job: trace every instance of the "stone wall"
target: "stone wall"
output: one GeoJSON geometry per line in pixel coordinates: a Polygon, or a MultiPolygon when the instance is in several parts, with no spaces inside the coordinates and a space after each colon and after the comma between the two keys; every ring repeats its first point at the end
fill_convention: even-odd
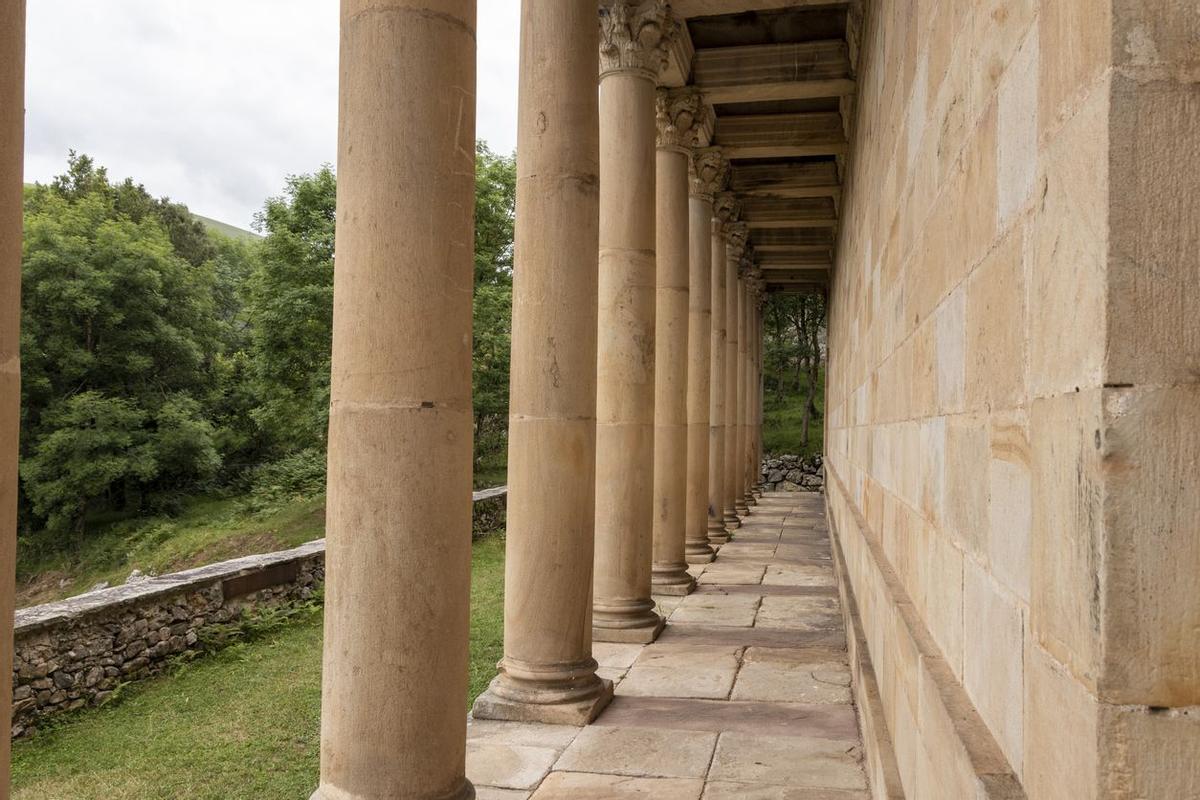
{"type": "Polygon", "coordinates": [[[795,455],[781,455],[765,458],[761,464],[760,484],[763,491],[808,492],[822,492],[824,487],[823,460],[820,454],[806,458],[795,455]]]}
{"type": "Polygon", "coordinates": [[[830,512],[844,552],[907,797],[1028,797],[1038,800],[1200,797],[1200,756],[1200,534],[1200,258],[1200,18],[1194,1],[1062,0],[879,0],[871,4],[860,42],[859,93],[831,293],[825,468],[830,512]]]}
{"type": "MultiPolygon", "coordinates": [[[[117,587],[102,589],[62,601],[17,610],[15,617],[15,652],[13,670],[14,708],[12,736],[17,737],[33,732],[40,720],[52,714],[105,703],[121,685],[159,673],[183,654],[219,647],[247,622],[269,610],[311,600],[324,579],[325,541],[321,539],[287,551],[245,557],[164,576],[144,578],[117,587]]],[[[506,487],[474,493],[474,535],[479,535],[504,525],[506,487]]]]}

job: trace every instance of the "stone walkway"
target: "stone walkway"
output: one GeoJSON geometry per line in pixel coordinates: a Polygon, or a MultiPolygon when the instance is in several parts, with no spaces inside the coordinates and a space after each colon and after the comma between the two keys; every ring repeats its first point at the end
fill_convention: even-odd
{"type": "Polygon", "coordinates": [[[694,568],[698,590],[686,597],[657,598],[669,624],[656,643],[647,646],[595,643],[594,653],[604,676],[616,681],[615,700],[596,722],[585,728],[472,720],[469,729],[467,771],[480,800],[601,800],[631,798],[686,800],[867,800],[867,781],[860,763],[861,742],[851,697],[845,637],[820,494],[766,494],[712,565],[694,568]]]}

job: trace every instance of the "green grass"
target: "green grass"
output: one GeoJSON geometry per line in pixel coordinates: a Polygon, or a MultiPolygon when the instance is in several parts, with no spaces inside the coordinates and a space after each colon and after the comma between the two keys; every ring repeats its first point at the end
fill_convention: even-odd
{"type": "Polygon", "coordinates": [[[104,580],[113,585],[122,583],[134,568],[148,574],[161,574],[241,556],[293,547],[324,536],[324,496],[293,500],[281,508],[250,514],[241,498],[199,497],[189,499],[179,515],[118,520],[96,525],[76,548],[64,549],[55,542],[43,545],[38,535],[22,538],[18,566],[18,607],[75,595],[104,580]]]}
{"type": "MultiPolygon", "coordinates": [[[[322,633],[320,610],[313,610],[283,628],[178,668],[174,673],[130,687],[118,703],[74,715],[14,747],[13,778],[14,800],[140,800],[253,798],[257,800],[292,800],[307,797],[317,784],[319,756],[320,677],[322,633]]],[[[502,653],[504,536],[492,535],[473,544],[470,689],[464,708],[485,688],[502,653]]]]}
{"type": "Polygon", "coordinates": [[[806,447],[802,434],[802,420],[807,391],[807,378],[803,381],[799,391],[786,392],[781,400],[774,393],[775,382],[772,376],[768,376],[763,415],[763,449],[768,454],[793,454],[805,456],[819,454],[823,449],[824,392],[824,370],[822,368],[816,389],[816,402],[819,412],[810,422],[809,439],[806,447]]]}

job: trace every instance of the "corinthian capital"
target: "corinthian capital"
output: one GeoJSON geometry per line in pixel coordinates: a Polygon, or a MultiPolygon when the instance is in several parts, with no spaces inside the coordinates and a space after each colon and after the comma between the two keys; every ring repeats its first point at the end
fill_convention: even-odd
{"type": "Polygon", "coordinates": [[[692,150],[689,166],[689,190],[691,195],[707,200],[712,201],[715,194],[723,188],[728,174],[728,164],[717,147],[692,150]]]}
{"type": "Polygon", "coordinates": [[[723,230],[727,229],[728,224],[736,220],[738,216],[738,205],[735,197],[732,192],[717,192],[714,196],[713,200],[714,208],[713,212],[715,220],[719,222],[723,230]]]}
{"type": "Polygon", "coordinates": [[[679,33],[679,23],[672,17],[669,5],[663,0],[643,0],[639,2],[610,2],[602,0],[599,8],[600,30],[600,75],[622,71],[639,73],[654,80],[667,64],[670,42],[679,33]]]}
{"type": "Polygon", "coordinates": [[[738,260],[740,262],[744,255],[747,243],[748,235],[748,227],[746,223],[742,222],[732,222],[726,226],[726,232],[728,244],[728,257],[738,260]]]}
{"type": "Polygon", "coordinates": [[[707,141],[711,127],[711,113],[700,92],[693,88],[673,89],[658,88],[656,97],[657,146],[661,149],[671,149],[686,153],[707,141]]]}

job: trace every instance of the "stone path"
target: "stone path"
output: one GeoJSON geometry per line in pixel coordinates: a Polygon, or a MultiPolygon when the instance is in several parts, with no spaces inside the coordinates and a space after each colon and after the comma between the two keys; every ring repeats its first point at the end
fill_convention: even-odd
{"type": "Polygon", "coordinates": [[[669,624],[656,643],[647,646],[595,643],[594,653],[604,676],[616,681],[616,698],[596,722],[585,728],[472,720],[468,734],[467,771],[480,800],[601,800],[635,798],[669,800],[867,800],[867,779],[861,765],[861,742],[851,696],[844,630],[820,494],[767,494],[712,564],[694,568],[698,589],[688,597],[657,598],[669,624]]]}

